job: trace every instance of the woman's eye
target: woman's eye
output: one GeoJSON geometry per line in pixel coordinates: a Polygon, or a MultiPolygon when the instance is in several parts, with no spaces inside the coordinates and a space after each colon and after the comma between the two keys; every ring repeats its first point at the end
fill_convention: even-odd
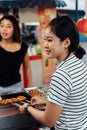
{"type": "Polygon", "coordinates": [[[0,25],[0,27],[3,27],[3,25],[0,25]]]}
{"type": "Polygon", "coordinates": [[[43,41],[46,41],[48,39],[44,38],[43,37],[43,41]]]}
{"type": "Polygon", "coordinates": [[[11,26],[8,26],[0,25],[0,27],[4,27],[11,28],[11,26]]]}
{"type": "Polygon", "coordinates": [[[43,40],[48,42],[52,42],[52,39],[44,38],[43,40]]]}
{"type": "Polygon", "coordinates": [[[11,26],[8,26],[8,28],[11,28],[11,26]]]}
{"type": "Polygon", "coordinates": [[[51,42],[53,40],[51,39],[47,39],[48,42],[51,42]]]}

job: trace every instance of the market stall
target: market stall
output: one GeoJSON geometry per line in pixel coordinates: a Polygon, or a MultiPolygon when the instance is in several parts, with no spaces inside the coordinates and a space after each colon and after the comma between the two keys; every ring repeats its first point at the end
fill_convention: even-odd
{"type": "Polygon", "coordinates": [[[19,105],[22,105],[25,101],[26,103],[31,99],[31,95],[27,92],[29,91],[28,89],[26,93],[25,89],[23,92],[11,94],[5,95],[1,95],[0,100],[0,130],[23,130],[27,129],[25,130],[29,129],[28,130],[32,129],[34,130],[38,130],[39,127],[41,127],[41,124],[34,119],[31,115],[21,114],[19,110],[19,105]]]}

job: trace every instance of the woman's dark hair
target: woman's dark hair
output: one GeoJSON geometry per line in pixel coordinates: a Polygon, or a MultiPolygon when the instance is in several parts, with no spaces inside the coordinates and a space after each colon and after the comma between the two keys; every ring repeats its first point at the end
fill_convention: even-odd
{"type": "MultiPolygon", "coordinates": [[[[10,15],[6,15],[0,19],[0,25],[1,23],[4,19],[8,20],[12,23],[14,30],[13,37],[13,41],[16,42],[20,43],[21,39],[21,35],[19,25],[19,23],[14,16],[10,15]]],[[[0,42],[2,39],[1,34],[0,36],[0,42]]]]}
{"type": "Polygon", "coordinates": [[[79,32],[74,22],[69,16],[65,15],[63,16],[62,16],[55,18],[52,20],[51,21],[48,25],[47,27],[50,27],[51,31],[58,37],[62,40],[60,41],[63,41],[67,38],[69,38],[71,42],[70,46],[69,47],[69,52],[68,57],[70,53],[73,52],[75,53],[76,57],[81,58],[82,58],[85,53],[86,53],[84,49],[81,47],[80,48],[79,41],[79,32]]]}

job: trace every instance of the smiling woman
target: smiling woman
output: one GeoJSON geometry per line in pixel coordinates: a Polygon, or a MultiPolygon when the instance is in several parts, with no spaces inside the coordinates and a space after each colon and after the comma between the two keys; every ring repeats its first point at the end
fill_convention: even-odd
{"type": "Polygon", "coordinates": [[[26,108],[25,104],[19,107],[20,111],[24,112],[25,109],[37,120],[46,126],[51,128],[54,126],[56,130],[74,130],[72,129],[81,130],[85,130],[87,127],[87,99],[87,67],[81,59],[84,55],[85,54],[85,50],[79,45],[79,33],[75,23],[72,20],[69,16],[65,15],[57,18],[52,19],[48,25],[45,31],[45,38],[44,47],[45,53],[47,58],[53,58],[55,57],[58,61],[58,65],[56,70],[52,76],[49,88],[47,94],[47,99],[43,97],[36,97],[36,96],[31,98],[31,104],[34,105],[45,104],[45,106],[46,106],[44,111],[39,110],[31,106],[29,106],[26,108]]]}

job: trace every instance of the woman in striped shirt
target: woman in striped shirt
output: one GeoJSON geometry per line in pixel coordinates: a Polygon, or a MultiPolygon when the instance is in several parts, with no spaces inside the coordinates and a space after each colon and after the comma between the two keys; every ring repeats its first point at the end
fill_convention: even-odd
{"type": "Polygon", "coordinates": [[[42,123],[47,126],[50,127],[54,126],[54,130],[87,130],[87,66],[83,63],[81,59],[85,53],[85,51],[79,44],[79,33],[77,28],[74,22],[67,16],[60,16],[62,17],[55,18],[50,22],[46,29],[45,36],[44,49],[48,58],[57,58],[58,62],[58,65],[56,70],[52,76],[50,86],[47,95],[47,100],[38,97],[34,97],[30,100],[33,105],[45,103],[46,105],[45,111],[41,111],[29,106],[27,108],[25,104],[19,108],[22,113],[26,107],[26,109],[34,118],[42,123]]]}

